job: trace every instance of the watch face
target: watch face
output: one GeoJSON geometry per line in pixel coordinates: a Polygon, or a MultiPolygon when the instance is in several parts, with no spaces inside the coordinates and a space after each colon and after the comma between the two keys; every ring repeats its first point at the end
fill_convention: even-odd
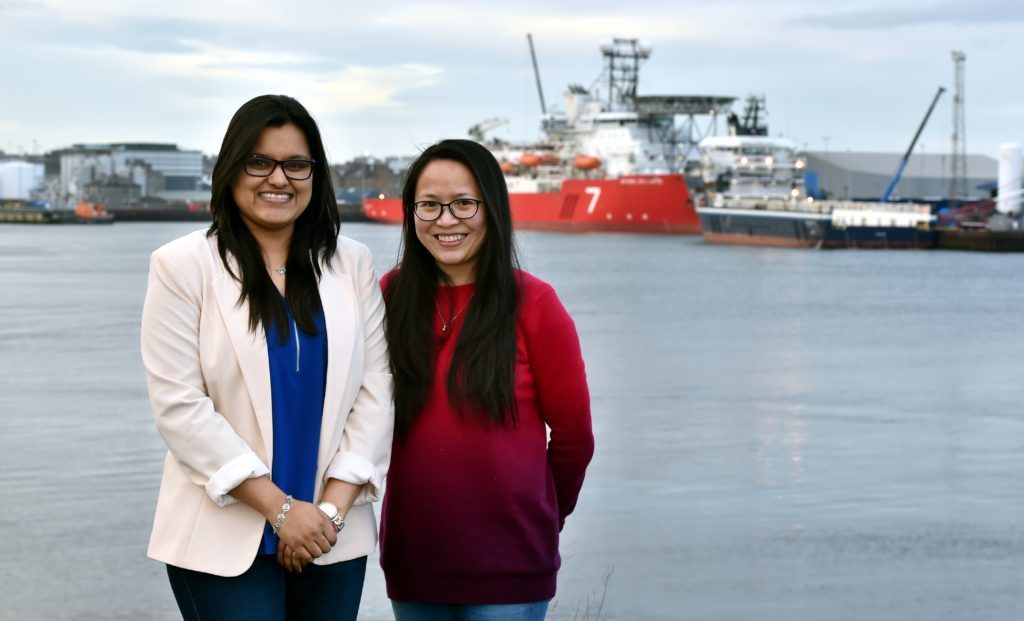
{"type": "Polygon", "coordinates": [[[339,513],[335,505],[329,502],[323,502],[318,505],[318,508],[330,518],[332,518],[339,513]]]}

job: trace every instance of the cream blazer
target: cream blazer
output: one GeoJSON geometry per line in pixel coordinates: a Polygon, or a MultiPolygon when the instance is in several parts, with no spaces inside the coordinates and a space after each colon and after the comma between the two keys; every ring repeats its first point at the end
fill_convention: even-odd
{"type": "MultiPolygon", "coordinates": [[[[152,253],[147,294],[142,314],[141,349],[155,422],[168,448],[148,552],[149,557],[175,566],[222,576],[236,576],[244,572],[256,557],[266,521],[260,513],[226,494],[247,478],[268,475],[273,462],[273,428],[268,354],[264,331],[249,331],[248,304],[239,304],[240,287],[219,258],[216,239],[199,230],[169,243],[152,253]]],[[[368,248],[352,240],[339,236],[337,253],[324,270],[319,286],[328,339],[328,369],[317,462],[315,497],[319,498],[326,479],[334,478],[364,487],[348,515],[335,547],[315,563],[328,564],[367,555],[376,547],[377,529],[371,503],[379,498],[390,457],[393,422],[391,407],[392,384],[383,329],[384,304],[368,248]]]]}

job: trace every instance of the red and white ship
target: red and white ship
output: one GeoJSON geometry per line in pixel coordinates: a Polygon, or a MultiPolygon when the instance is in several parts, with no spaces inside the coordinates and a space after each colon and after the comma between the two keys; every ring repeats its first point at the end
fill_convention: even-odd
{"type": "MultiPolygon", "coordinates": [[[[484,141],[484,132],[505,123],[500,119],[486,121],[469,129],[470,137],[487,145],[497,157],[508,182],[513,223],[517,229],[577,232],[598,231],[701,234],[700,221],[682,171],[693,158],[700,135],[696,117],[709,117],[713,126],[715,117],[728,112],[734,98],[705,96],[636,96],[639,66],[650,56],[650,48],[633,39],[617,39],[600,47],[605,60],[605,69],[589,90],[573,84],[566,95],[566,110],[547,112],[541,92],[542,127],[547,139],[541,143],[519,145],[498,140],[484,141]],[[684,118],[682,128],[676,121],[684,118]]],[[[364,214],[374,220],[401,224],[403,215],[400,198],[365,199],[364,214]]]]}
{"type": "MultiPolygon", "coordinates": [[[[574,232],[603,231],[700,234],[700,223],[692,200],[683,177],[678,174],[662,175],[630,175],[612,179],[565,179],[558,192],[510,192],[510,201],[514,227],[519,230],[544,230],[574,232]]],[[[403,215],[400,197],[364,200],[364,213],[374,220],[401,224],[403,215]]]]}

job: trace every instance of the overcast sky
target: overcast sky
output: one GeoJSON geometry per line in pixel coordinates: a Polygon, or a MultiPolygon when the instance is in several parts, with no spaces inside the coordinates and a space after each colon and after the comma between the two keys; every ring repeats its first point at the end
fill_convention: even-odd
{"type": "MultiPolygon", "coordinates": [[[[939,85],[953,87],[952,49],[966,52],[966,134],[968,151],[996,157],[1001,142],[1024,142],[1024,2],[1018,0],[930,1],[918,0],[776,1],[604,0],[572,1],[358,2],[282,0],[140,2],[121,0],[0,0],[0,148],[8,153],[41,151],[87,142],[173,142],[184,148],[216,154],[230,115],[247,99],[263,93],[285,93],[300,99],[318,119],[332,160],[342,161],[367,151],[376,156],[411,154],[441,137],[462,137],[473,123],[496,116],[510,121],[493,134],[510,140],[539,137],[540,108],[525,34],[533,33],[547,105],[561,105],[567,84],[590,85],[601,71],[600,42],[615,37],[637,37],[650,43],[654,52],[641,71],[639,94],[745,96],[754,92],[767,96],[770,131],[813,149],[897,152],[905,150],[939,85]]],[[[918,152],[949,152],[952,129],[952,91],[945,93],[920,140],[918,152]]]]}

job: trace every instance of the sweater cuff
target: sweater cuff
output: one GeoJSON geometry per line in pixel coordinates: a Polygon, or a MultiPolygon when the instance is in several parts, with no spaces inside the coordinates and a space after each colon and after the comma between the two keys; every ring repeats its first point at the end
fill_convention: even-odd
{"type": "Polygon", "coordinates": [[[227,494],[247,479],[269,475],[270,471],[254,452],[250,451],[231,460],[210,477],[205,487],[206,493],[220,508],[239,502],[233,497],[227,494]]]}
{"type": "Polygon", "coordinates": [[[383,475],[369,460],[357,454],[350,452],[343,452],[335,456],[325,474],[325,479],[332,478],[355,485],[363,487],[353,503],[353,506],[375,502],[380,499],[383,482],[383,475]]]}

